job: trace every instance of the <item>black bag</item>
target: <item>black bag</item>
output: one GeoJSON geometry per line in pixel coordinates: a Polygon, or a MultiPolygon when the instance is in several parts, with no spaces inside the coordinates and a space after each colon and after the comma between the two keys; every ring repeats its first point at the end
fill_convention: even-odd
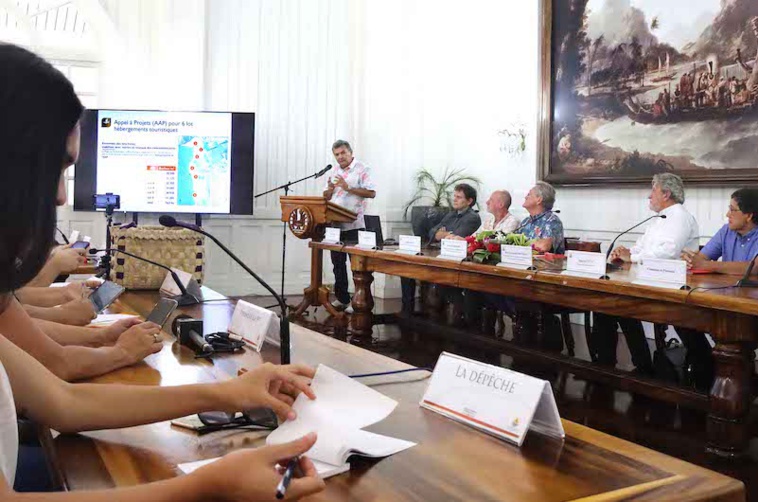
{"type": "Polygon", "coordinates": [[[687,349],[676,340],[672,338],[666,342],[664,346],[655,351],[653,359],[653,366],[656,377],[662,380],[672,382],[681,385],[686,385],[687,381],[687,349]]]}

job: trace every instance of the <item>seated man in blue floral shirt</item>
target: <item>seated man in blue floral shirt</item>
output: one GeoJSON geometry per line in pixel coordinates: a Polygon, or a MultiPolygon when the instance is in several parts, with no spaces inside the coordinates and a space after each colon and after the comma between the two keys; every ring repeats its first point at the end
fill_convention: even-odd
{"type": "MultiPolygon", "coordinates": [[[[555,189],[547,183],[539,181],[528,193],[522,206],[528,211],[529,215],[515,231],[535,240],[532,247],[541,253],[549,252],[560,254],[564,253],[563,223],[552,210],[555,200],[555,189]]],[[[516,304],[512,298],[495,294],[483,294],[468,290],[465,294],[467,319],[470,325],[477,326],[480,307],[484,306],[501,311],[513,317],[518,326],[514,325],[514,335],[526,344],[532,344],[537,340],[532,340],[538,325],[536,316],[546,316],[541,324],[545,326],[545,339],[538,342],[545,348],[560,352],[562,345],[562,339],[559,330],[556,337],[556,318],[550,314],[531,311],[517,311],[516,304]]]]}
{"type": "Polygon", "coordinates": [[[560,219],[552,210],[555,200],[556,193],[553,187],[545,182],[539,180],[528,193],[522,206],[529,212],[529,216],[523,220],[517,232],[525,235],[531,239],[536,239],[532,247],[541,253],[550,252],[561,255],[564,251],[564,240],[563,225],[560,219]]]}

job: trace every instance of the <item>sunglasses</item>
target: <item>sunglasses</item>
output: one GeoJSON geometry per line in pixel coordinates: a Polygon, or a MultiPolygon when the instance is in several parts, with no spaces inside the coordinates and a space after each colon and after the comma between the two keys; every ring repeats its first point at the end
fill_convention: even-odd
{"type": "Polygon", "coordinates": [[[200,434],[202,434],[221,430],[246,428],[270,430],[275,430],[278,426],[278,420],[276,415],[270,408],[257,408],[243,412],[231,413],[219,411],[202,412],[198,414],[198,417],[204,426],[195,430],[200,434]]]}

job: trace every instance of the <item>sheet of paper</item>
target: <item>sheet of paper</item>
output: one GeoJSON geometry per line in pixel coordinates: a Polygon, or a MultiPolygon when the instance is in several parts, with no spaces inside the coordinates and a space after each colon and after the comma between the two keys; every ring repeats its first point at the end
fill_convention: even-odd
{"type": "Polygon", "coordinates": [[[366,386],[359,382],[324,365],[319,365],[315,376],[310,386],[318,398],[312,401],[302,394],[296,400],[294,408],[298,415],[298,419],[284,423],[274,432],[278,432],[294,426],[295,422],[303,421],[311,425],[317,425],[321,424],[333,426],[337,423],[357,429],[379,422],[388,416],[397,405],[396,401],[366,386]]]}
{"type": "Polygon", "coordinates": [[[308,453],[312,458],[335,465],[341,465],[352,452],[378,457],[390,455],[415,445],[414,443],[367,432],[359,429],[380,421],[388,416],[396,408],[397,402],[366,386],[324,365],[319,365],[311,386],[318,399],[311,400],[302,394],[298,397],[293,407],[297,414],[297,418],[282,424],[267,437],[266,444],[279,444],[295,440],[310,432],[317,431],[318,437],[317,442],[308,453]]]}
{"type": "Polygon", "coordinates": [[[140,318],[136,315],[126,314],[99,314],[90,324],[90,326],[95,326],[99,327],[108,326],[122,319],[135,318],[140,318]]]}
{"type": "MultiPolygon", "coordinates": [[[[349,463],[337,466],[317,461],[318,460],[311,459],[320,477],[324,479],[345,472],[349,471],[350,467],[349,463]]],[[[202,467],[216,461],[221,457],[179,464],[177,467],[185,474],[189,474],[202,467]]]]}

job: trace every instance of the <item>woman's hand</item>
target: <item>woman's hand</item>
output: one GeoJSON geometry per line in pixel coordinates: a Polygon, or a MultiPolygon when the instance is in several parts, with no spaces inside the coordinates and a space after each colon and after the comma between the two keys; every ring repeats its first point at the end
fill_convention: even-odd
{"type": "Polygon", "coordinates": [[[261,366],[247,372],[236,378],[219,383],[218,387],[221,410],[229,412],[242,411],[253,408],[264,407],[271,408],[280,419],[295,419],[295,414],[292,405],[297,397],[301,392],[311,399],[317,398],[308,384],[315,374],[314,369],[304,365],[277,365],[266,363],[261,366]]]}
{"type": "Polygon", "coordinates": [[[290,459],[300,456],[299,463],[302,477],[293,477],[286,492],[284,500],[295,500],[322,491],[325,487],[324,481],[319,477],[312,462],[302,455],[314,445],[317,438],[315,433],[311,433],[295,441],[275,446],[267,446],[256,449],[242,449],[228,454],[222,458],[193,472],[190,476],[196,476],[198,485],[209,489],[208,496],[231,502],[264,501],[276,501],[277,486],[282,478],[282,470],[275,465],[286,466],[290,459]]]}
{"type": "Polygon", "coordinates": [[[66,297],[67,301],[70,301],[82,299],[89,298],[92,292],[90,288],[84,282],[80,281],[76,281],[70,283],[62,288],[65,292],[66,297]]]}
{"type": "Polygon", "coordinates": [[[81,265],[86,264],[86,249],[72,249],[70,244],[56,249],[50,258],[55,269],[60,274],[65,274],[70,273],[77,269],[81,265]]]}
{"type": "Polygon", "coordinates": [[[63,304],[56,308],[61,309],[63,314],[60,322],[71,325],[80,326],[84,326],[88,324],[97,317],[97,314],[92,303],[89,299],[79,299],[77,300],[73,300],[63,304]]]}
{"type": "Polygon", "coordinates": [[[143,321],[137,317],[132,317],[119,320],[109,326],[101,328],[94,328],[98,330],[99,338],[103,345],[113,345],[118,340],[122,333],[123,333],[134,326],[141,324],[143,321]]]}

